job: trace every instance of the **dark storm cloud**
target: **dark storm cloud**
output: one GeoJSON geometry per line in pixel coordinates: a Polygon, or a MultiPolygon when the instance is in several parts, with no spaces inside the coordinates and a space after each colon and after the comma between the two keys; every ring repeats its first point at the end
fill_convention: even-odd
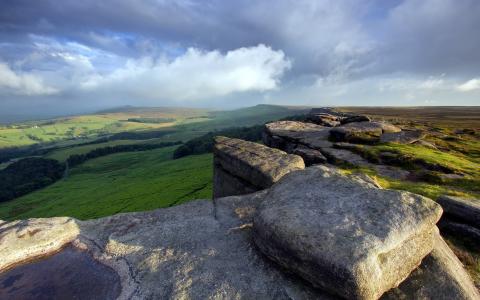
{"type": "Polygon", "coordinates": [[[0,76],[0,92],[9,97],[11,104],[18,99],[29,99],[35,96],[56,99],[95,99],[101,97],[106,105],[118,103],[116,99],[132,97],[155,105],[155,96],[161,102],[197,98],[207,105],[206,98],[212,97],[211,103],[221,103],[221,97],[235,102],[235,93],[247,93],[251,101],[268,101],[273,98],[291,103],[300,98],[307,102],[319,101],[319,94],[331,99],[348,98],[363,93],[367,103],[351,99],[351,104],[372,104],[376,94],[383,99],[390,95],[394,99],[408,98],[418,102],[421,97],[443,99],[456,95],[469,104],[480,88],[480,34],[480,0],[371,0],[359,1],[337,0],[263,0],[228,1],[216,0],[114,0],[104,1],[2,0],[0,4],[0,76]],[[252,82],[242,73],[245,69],[261,74],[252,82]],[[187,74],[199,75],[186,84],[181,78],[187,74]],[[203,73],[216,74],[210,81],[204,81],[203,73]],[[165,93],[153,88],[160,86],[165,93]],[[176,91],[169,85],[178,86],[176,91]]]}

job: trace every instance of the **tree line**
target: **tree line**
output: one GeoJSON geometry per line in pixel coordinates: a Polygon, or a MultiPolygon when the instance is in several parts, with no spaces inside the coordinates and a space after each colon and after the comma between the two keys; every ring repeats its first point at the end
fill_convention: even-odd
{"type": "Polygon", "coordinates": [[[174,151],[173,158],[176,159],[186,156],[195,154],[199,154],[208,153],[213,151],[214,141],[214,136],[224,136],[232,138],[237,138],[249,141],[257,141],[261,140],[263,128],[263,124],[250,127],[236,127],[210,132],[206,134],[188,141],[184,144],[179,147],[174,151]]]}
{"type": "MultiPolygon", "coordinates": [[[[38,157],[28,157],[12,163],[4,169],[0,171],[0,202],[11,200],[19,197],[38,189],[43,188],[53,183],[62,178],[66,165],[55,160],[38,157]]],[[[94,149],[84,154],[75,154],[68,157],[67,162],[69,167],[76,166],[90,159],[99,157],[115,153],[124,152],[143,151],[172,146],[182,143],[178,141],[176,142],[167,142],[151,144],[140,144],[111,146],[94,149]]]]}
{"type": "Polygon", "coordinates": [[[76,154],[70,155],[67,161],[69,167],[73,167],[78,165],[88,160],[99,157],[104,156],[115,153],[124,152],[144,151],[151,150],[159,148],[167,147],[181,144],[180,140],[175,142],[166,142],[151,144],[139,144],[123,145],[109,146],[95,149],[88,152],[84,154],[76,154]]]}

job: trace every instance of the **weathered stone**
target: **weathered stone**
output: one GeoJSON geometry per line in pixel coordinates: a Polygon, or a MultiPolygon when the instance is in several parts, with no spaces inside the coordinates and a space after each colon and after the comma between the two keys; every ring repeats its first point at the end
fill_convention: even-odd
{"type": "Polygon", "coordinates": [[[334,127],[340,125],[340,121],[338,117],[327,113],[319,113],[317,114],[308,114],[307,119],[311,122],[320,125],[330,127],[334,127]]]}
{"type": "Polygon", "coordinates": [[[462,223],[468,224],[475,227],[480,229],[480,200],[476,199],[467,199],[458,197],[443,195],[437,199],[437,203],[441,205],[444,211],[445,217],[453,219],[462,223]]]}
{"type": "Polygon", "coordinates": [[[471,243],[475,244],[480,248],[480,229],[464,223],[460,223],[452,220],[447,217],[442,217],[438,225],[442,233],[448,234],[452,236],[460,237],[463,239],[469,240],[471,243]]]}
{"type": "Polygon", "coordinates": [[[0,271],[7,268],[12,265],[57,251],[77,237],[79,233],[79,227],[75,219],[64,217],[55,217],[57,218],[20,220],[11,222],[5,222],[0,225],[0,251],[1,255],[0,264],[0,271]]]}
{"type": "Polygon", "coordinates": [[[342,125],[354,122],[370,122],[371,120],[368,116],[362,115],[353,115],[341,119],[340,122],[342,125]]]}
{"type": "Polygon", "coordinates": [[[264,143],[267,145],[273,145],[268,139],[268,137],[273,136],[281,138],[286,142],[302,144],[310,148],[318,150],[325,147],[332,147],[333,143],[329,141],[330,132],[331,128],[318,125],[311,123],[307,123],[292,121],[279,121],[266,124],[265,127],[264,143]]]}
{"type": "Polygon", "coordinates": [[[437,234],[435,238],[433,251],[424,259],[420,267],[415,270],[409,277],[396,288],[389,291],[381,298],[382,300],[405,299],[424,299],[473,300],[480,299],[479,293],[468,274],[463,267],[462,263],[458,259],[442,238],[437,234]]]}
{"type": "Polygon", "coordinates": [[[322,152],[327,158],[330,163],[335,164],[339,164],[346,163],[355,166],[365,166],[369,165],[368,161],[359,155],[352,152],[348,150],[332,148],[322,148],[322,152]]]}
{"type": "Polygon", "coordinates": [[[213,197],[216,198],[237,195],[242,195],[252,193],[261,189],[247,181],[233,175],[225,171],[222,167],[218,165],[214,165],[213,187],[213,197]]]}
{"type": "Polygon", "coordinates": [[[355,123],[350,123],[331,129],[330,134],[333,139],[337,141],[351,142],[356,143],[374,143],[379,141],[382,134],[392,132],[400,132],[401,129],[393,125],[387,123],[377,122],[353,122],[355,123]]]}
{"type": "Polygon", "coordinates": [[[353,177],[345,176],[332,169],[321,166],[313,166],[305,170],[289,174],[269,190],[259,207],[254,218],[254,240],[260,250],[277,263],[301,276],[316,286],[342,297],[360,299],[377,299],[386,291],[398,285],[420,264],[422,259],[432,250],[434,234],[437,230],[435,224],[441,216],[441,207],[430,199],[407,192],[378,189],[372,184],[353,177]]]}
{"type": "Polygon", "coordinates": [[[380,138],[380,142],[384,143],[388,143],[391,142],[391,143],[410,144],[416,142],[424,138],[425,138],[426,134],[424,132],[420,131],[400,131],[402,132],[398,132],[386,133],[382,134],[380,138]]]}
{"type": "MultiPolygon", "coordinates": [[[[260,189],[269,187],[286,174],[292,171],[303,169],[305,167],[303,159],[300,156],[288,154],[280,150],[267,147],[261,144],[223,137],[216,137],[214,149],[214,163],[216,168],[220,168],[230,174],[243,180],[260,189]]],[[[221,188],[222,182],[217,180],[218,187],[221,188]]]]}
{"type": "Polygon", "coordinates": [[[299,145],[294,149],[292,153],[301,156],[304,160],[306,166],[309,166],[314,164],[325,163],[327,160],[323,154],[320,151],[306,147],[302,145],[299,145]]]}
{"type": "MultiPolygon", "coordinates": [[[[121,292],[119,299],[297,299],[333,300],[338,298],[318,289],[279,268],[257,250],[252,240],[252,222],[258,205],[269,191],[265,190],[249,195],[220,198],[214,201],[198,200],[174,207],[145,212],[126,213],[98,219],[83,221],[66,218],[34,219],[0,223],[0,250],[2,267],[37,257],[39,253],[47,255],[57,251],[69,243],[84,250],[96,260],[116,271],[121,280],[121,292]],[[19,260],[17,256],[3,254],[18,252],[25,253],[19,260]],[[51,247],[52,242],[61,248],[51,247]],[[38,235],[43,231],[43,239],[38,235]]],[[[456,258],[449,252],[445,261],[439,253],[437,243],[434,249],[423,261],[421,265],[397,288],[384,295],[391,299],[479,299],[471,290],[471,281],[456,258]],[[476,297],[466,298],[467,292],[476,297]]],[[[351,177],[373,188],[376,184],[364,175],[351,177]]],[[[445,253],[449,248],[441,248],[445,253]]],[[[78,286],[87,289],[92,287],[78,286]]],[[[353,234],[352,239],[358,238],[353,234]]]]}
{"type": "MultiPolygon", "coordinates": [[[[86,221],[76,221],[80,232],[74,242],[77,247],[83,247],[95,258],[114,269],[120,276],[122,290],[119,299],[320,299],[333,299],[329,296],[307,285],[301,280],[286,274],[257,251],[252,241],[251,232],[252,215],[257,204],[264,195],[263,191],[250,195],[238,196],[216,199],[215,204],[207,200],[198,200],[174,207],[145,212],[120,214],[104,218],[86,221]]],[[[27,235],[22,238],[15,234],[17,230],[32,231],[35,227],[30,227],[31,221],[26,220],[23,228],[18,223],[3,225],[1,233],[10,236],[16,236],[15,240],[11,239],[2,244],[3,249],[21,250],[31,254],[35,247],[35,235],[27,235]],[[26,248],[19,248],[20,244],[26,248]]],[[[55,221],[58,231],[51,231],[50,240],[58,239],[63,240],[62,223],[55,221]]],[[[39,219],[34,222],[52,223],[51,219],[39,219]]],[[[3,251],[2,256],[2,264],[4,259],[3,251]]]]}

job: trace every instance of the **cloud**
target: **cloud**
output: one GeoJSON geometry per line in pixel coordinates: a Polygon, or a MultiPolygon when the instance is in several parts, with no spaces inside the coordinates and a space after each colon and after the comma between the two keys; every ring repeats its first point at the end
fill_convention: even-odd
{"type": "Polygon", "coordinates": [[[466,82],[457,86],[458,91],[467,92],[480,89],[480,78],[474,78],[470,80],[469,80],[466,82]]]}
{"type": "Polygon", "coordinates": [[[291,67],[291,63],[280,50],[275,51],[264,45],[260,45],[253,47],[241,48],[223,53],[216,51],[204,51],[194,48],[190,48],[182,55],[170,60],[163,58],[155,59],[148,57],[136,60],[130,60],[123,66],[106,75],[91,75],[81,85],[85,91],[103,91],[111,93],[127,93],[128,95],[152,99],[183,100],[196,100],[222,96],[239,92],[264,91],[275,89],[285,71],[291,67]]]}
{"type": "Polygon", "coordinates": [[[0,62],[0,94],[29,95],[27,96],[40,95],[49,95],[54,94],[58,92],[57,90],[44,84],[41,78],[33,74],[25,73],[17,73],[12,70],[7,64],[0,62]]]}

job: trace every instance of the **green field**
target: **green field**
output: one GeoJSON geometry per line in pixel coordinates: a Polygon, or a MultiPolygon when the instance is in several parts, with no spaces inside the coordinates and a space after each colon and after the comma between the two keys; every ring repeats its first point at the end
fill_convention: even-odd
{"type": "Polygon", "coordinates": [[[8,220],[33,217],[70,216],[82,219],[97,218],[123,212],[151,210],[156,208],[172,206],[193,199],[211,198],[212,186],[212,169],[213,163],[211,154],[189,156],[178,160],[170,160],[175,147],[169,147],[149,151],[112,154],[107,156],[91,160],[71,170],[68,178],[63,179],[48,187],[0,205],[0,219],[8,220]]]}

